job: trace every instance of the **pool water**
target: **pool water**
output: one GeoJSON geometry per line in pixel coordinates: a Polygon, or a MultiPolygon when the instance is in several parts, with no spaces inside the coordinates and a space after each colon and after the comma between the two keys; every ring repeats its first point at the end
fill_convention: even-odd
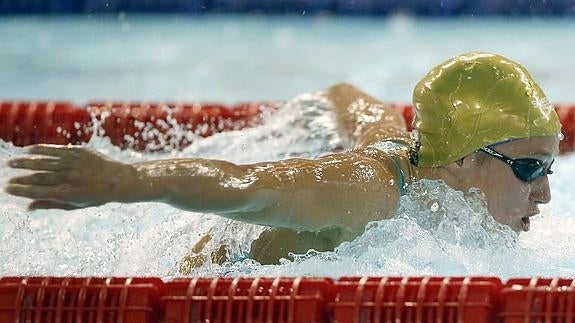
{"type": "Polygon", "coordinates": [[[304,92],[324,88],[336,82],[345,81],[355,84],[378,97],[390,101],[410,101],[414,84],[433,66],[453,55],[476,50],[496,52],[523,63],[555,102],[573,100],[571,77],[575,74],[574,51],[575,20],[554,18],[497,18],[415,19],[404,16],[381,18],[267,16],[137,16],[122,14],[116,16],[1,16],[0,22],[0,99],[67,99],[81,103],[93,99],[171,100],[194,100],[231,102],[261,100],[284,100],[304,92]]]}
{"type": "MultiPolygon", "coordinates": [[[[571,59],[574,23],[569,20],[418,20],[398,16],[387,20],[283,17],[234,17],[128,16],[114,17],[55,18],[5,17],[0,21],[0,42],[8,45],[0,54],[0,98],[9,99],[68,99],[80,103],[94,99],[188,100],[237,102],[243,100],[288,99],[294,94],[322,88],[338,81],[352,82],[386,101],[409,101],[412,87],[429,68],[453,54],[477,49],[501,53],[527,65],[553,102],[574,101],[570,87],[575,65],[571,59]]],[[[532,219],[531,231],[519,236],[497,223],[487,214],[480,195],[475,192],[457,192],[439,183],[425,181],[412,185],[394,219],[371,223],[363,235],[329,253],[310,252],[278,265],[259,265],[249,259],[221,266],[208,263],[190,274],[199,275],[306,275],[333,276],[365,274],[430,275],[575,276],[575,253],[571,251],[575,238],[575,202],[571,197],[575,155],[559,156],[554,166],[555,174],[550,177],[553,201],[541,207],[542,214],[532,219]]],[[[158,203],[114,204],[74,211],[43,210],[27,211],[27,200],[0,193],[0,198],[0,275],[132,275],[177,276],[181,260],[201,236],[210,230],[215,237],[206,249],[213,250],[220,242],[230,245],[235,252],[246,252],[250,242],[265,228],[222,219],[213,215],[186,212],[158,203]]],[[[175,157],[221,158],[240,163],[274,160],[291,156],[315,157],[333,149],[339,144],[330,127],[320,123],[310,124],[295,108],[268,117],[263,126],[199,139],[184,151],[158,154],[118,150],[105,138],[95,137],[85,145],[126,162],[175,157]]],[[[24,154],[21,149],[0,141],[0,185],[4,186],[7,178],[23,173],[4,166],[9,158],[24,154]]]]}

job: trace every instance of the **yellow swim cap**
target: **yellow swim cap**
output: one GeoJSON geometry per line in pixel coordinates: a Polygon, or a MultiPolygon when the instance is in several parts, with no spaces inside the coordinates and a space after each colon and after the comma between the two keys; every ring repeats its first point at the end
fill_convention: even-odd
{"type": "Polygon", "coordinates": [[[429,167],[446,165],[474,152],[484,146],[507,140],[560,134],[560,124],[557,114],[543,92],[524,67],[502,56],[486,53],[473,52],[454,57],[434,68],[416,85],[413,95],[413,103],[416,115],[413,125],[414,133],[420,146],[417,158],[419,166],[429,167]]]}

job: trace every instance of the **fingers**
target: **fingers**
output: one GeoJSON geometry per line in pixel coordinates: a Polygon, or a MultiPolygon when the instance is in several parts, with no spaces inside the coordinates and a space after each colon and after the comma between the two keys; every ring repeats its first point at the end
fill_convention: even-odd
{"type": "Polygon", "coordinates": [[[200,253],[204,249],[206,245],[212,238],[213,237],[209,234],[206,234],[192,247],[192,251],[195,253],[200,253]]]}
{"type": "Polygon", "coordinates": [[[17,168],[34,170],[43,171],[60,171],[69,168],[70,164],[66,162],[59,159],[49,158],[43,158],[26,157],[22,158],[11,159],[8,163],[8,165],[13,168],[17,168]]]}
{"type": "Polygon", "coordinates": [[[9,166],[13,168],[18,168],[43,171],[58,171],[67,169],[74,165],[82,154],[83,148],[72,146],[44,145],[38,145],[30,146],[27,150],[30,154],[47,156],[48,158],[36,156],[32,156],[12,159],[8,163],[9,166]]]}
{"type": "Polygon", "coordinates": [[[17,184],[8,184],[5,189],[6,192],[13,195],[38,200],[60,200],[66,196],[70,195],[70,187],[66,185],[48,186],[31,185],[17,184]]]}
{"type": "Polygon", "coordinates": [[[30,175],[22,176],[13,178],[8,181],[9,184],[38,185],[55,185],[64,181],[65,177],[63,173],[47,172],[41,172],[39,173],[34,173],[30,175]]]}
{"type": "Polygon", "coordinates": [[[56,209],[69,210],[78,209],[79,207],[69,204],[61,202],[54,201],[48,200],[38,200],[31,203],[28,208],[31,210],[44,209],[56,209]]]}
{"type": "Polygon", "coordinates": [[[40,144],[31,146],[27,149],[28,153],[33,154],[50,156],[63,158],[70,157],[75,157],[79,156],[84,149],[78,146],[66,146],[56,145],[40,144]]]}
{"type": "Polygon", "coordinates": [[[31,210],[44,209],[55,209],[70,210],[82,208],[83,206],[79,204],[75,204],[61,201],[61,199],[69,194],[69,190],[62,186],[55,189],[54,186],[39,186],[15,184],[10,183],[5,189],[8,193],[18,196],[36,199],[27,207],[31,210]]]}

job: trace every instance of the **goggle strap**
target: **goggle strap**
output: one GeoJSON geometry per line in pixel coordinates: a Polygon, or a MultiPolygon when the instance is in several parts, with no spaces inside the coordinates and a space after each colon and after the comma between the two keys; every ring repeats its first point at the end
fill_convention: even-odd
{"type": "Polygon", "coordinates": [[[514,162],[512,159],[506,157],[487,146],[479,149],[498,159],[512,166],[513,166],[514,162]]]}

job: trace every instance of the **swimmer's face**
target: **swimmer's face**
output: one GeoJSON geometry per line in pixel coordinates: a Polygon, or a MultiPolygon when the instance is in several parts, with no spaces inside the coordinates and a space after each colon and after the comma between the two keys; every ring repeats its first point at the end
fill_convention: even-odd
{"type": "MultiPolygon", "coordinates": [[[[515,232],[528,231],[530,226],[530,217],[537,215],[539,211],[538,205],[547,203],[551,200],[551,195],[547,176],[540,176],[530,182],[526,182],[519,179],[508,164],[482,152],[474,154],[476,159],[481,154],[485,154],[481,162],[476,163],[466,172],[465,189],[476,187],[482,190],[486,197],[489,211],[498,222],[510,226],[515,232]]],[[[513,159],[524,158],[532,158],[544,161],[547,165],[559,154],[559,139],[555,137],[539,137],[515,140],[494,146],[498,152],[513,159]]]]}

